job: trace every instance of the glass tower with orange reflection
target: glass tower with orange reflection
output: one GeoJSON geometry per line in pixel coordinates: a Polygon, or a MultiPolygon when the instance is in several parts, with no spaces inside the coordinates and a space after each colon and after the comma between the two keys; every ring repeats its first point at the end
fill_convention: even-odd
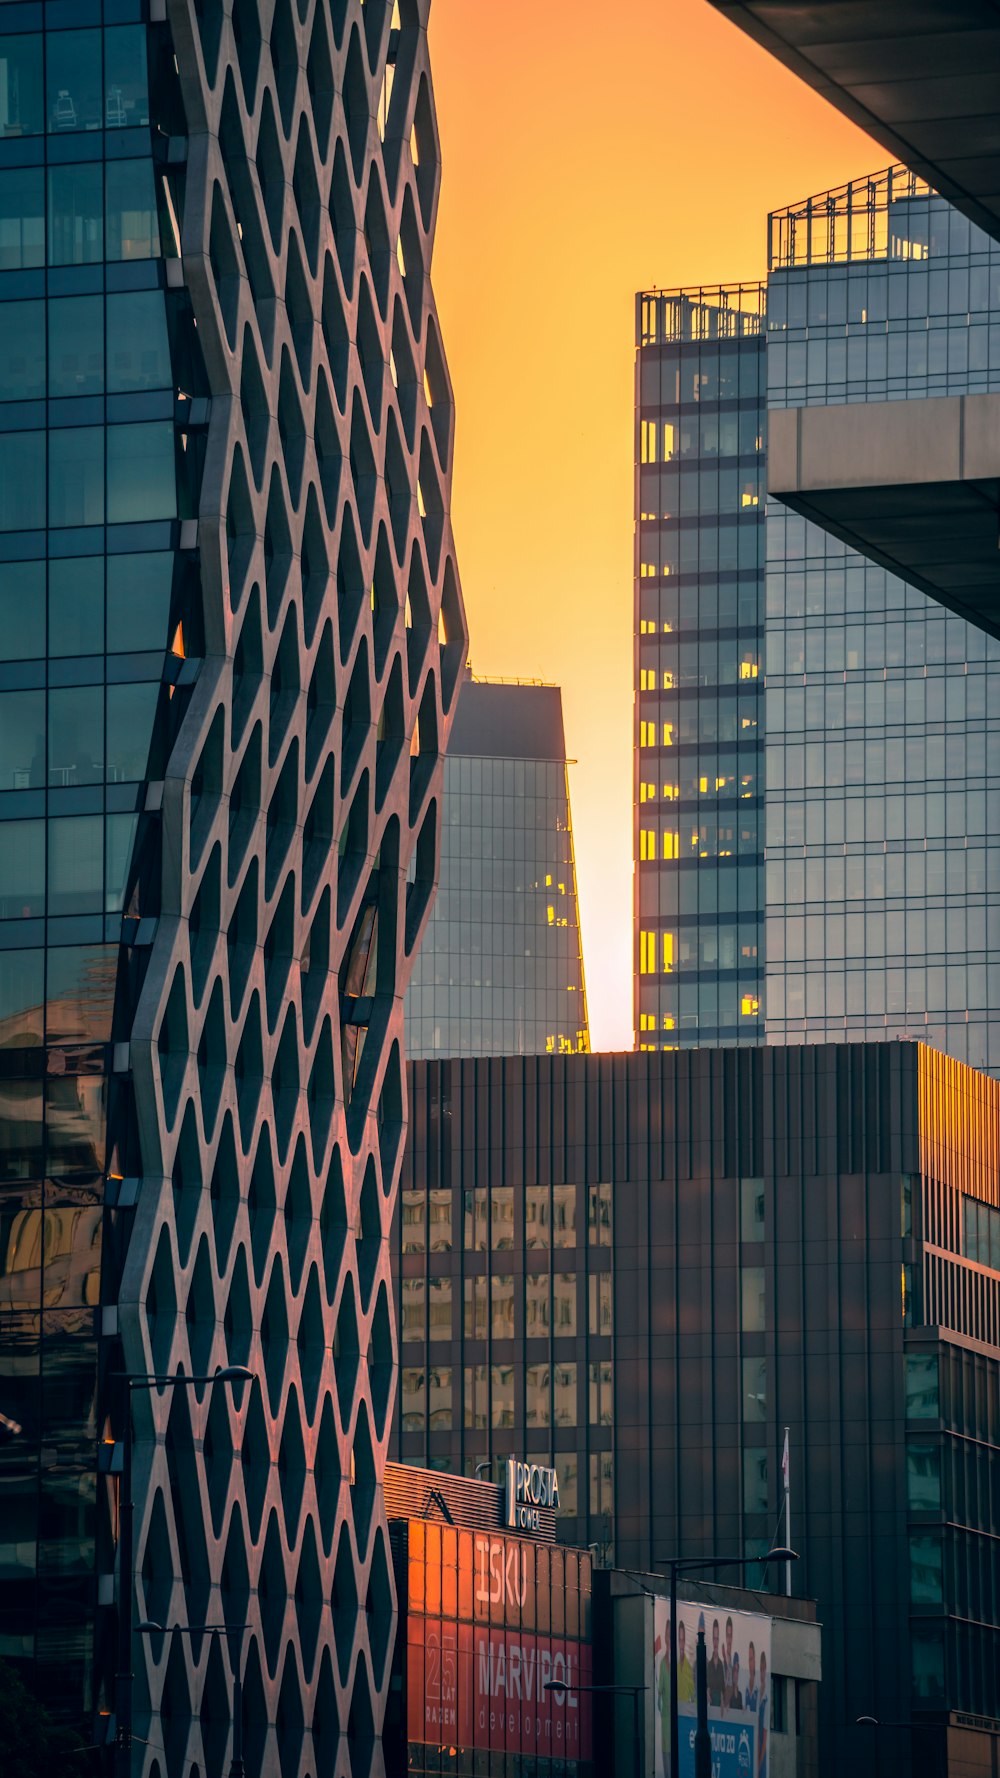
{"type": "Polygon", "coordinates": [[[634,875],[634,1010],[638,1045],[650,1049],[762,1042],[761,941],[763,838],[762,648],[764,539],[765,288],[755,284],[639,294],[636,306],[636,456],[634,875]]]}

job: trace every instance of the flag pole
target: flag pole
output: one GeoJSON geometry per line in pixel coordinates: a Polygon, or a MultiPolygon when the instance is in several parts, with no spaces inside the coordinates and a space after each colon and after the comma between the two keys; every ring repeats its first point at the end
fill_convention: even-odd
{"type": "MultiPolygon", "coordinates": [[[[792,1533],[790,1515],[790,1492],[789,1429],[786,1425],[784,1432],[784,1443],[782,1463],[784,1489],[785,1547],[791,1548],[792,1533]]],[[[792,1597],[792,1566],[790,1560],[786,1564],[786,1597],[792,1597]]]]}

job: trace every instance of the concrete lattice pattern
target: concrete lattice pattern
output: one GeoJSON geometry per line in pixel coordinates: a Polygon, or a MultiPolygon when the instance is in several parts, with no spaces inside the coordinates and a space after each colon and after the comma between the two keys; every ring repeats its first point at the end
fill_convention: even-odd
{"type": "MultiPolygon", "coordinates": [[[[380,1483],[395,1389],[396,1342],[387,1244],[405,1121],[401,999],[433,891],[438,846],[440,753],[465,654],[464,618],[449,529],[452,401],[428,278],[440,171],[423,0],[166,0],[189,128],[181,255],[213,398],[197,530],[207,647],[163,785],[163,906],[129,1047],[143,1166],[118,1315],[128,1370],[203,1373],[230,1362],[251,1366],[254,1386],[135,1395],[136,1621],[249,1624],[243,1643],[247,1772],[266,1775],[378,1773],[395,1609],[380,1483]]],[[[219,1639],[136,1637],[136,1770],[164,1778],[222,1769],[230,1734],[230,1668],[219,1639]]]]}

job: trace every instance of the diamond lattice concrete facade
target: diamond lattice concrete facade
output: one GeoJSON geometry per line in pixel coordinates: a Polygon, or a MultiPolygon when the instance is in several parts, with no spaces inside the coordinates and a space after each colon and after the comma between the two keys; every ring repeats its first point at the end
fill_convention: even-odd
{"type": "MultiPolygon", "coordinates": [[[[405,1123],[402,996],[434,890],[440,818],[440,762],[466,646],[450,529],[451,393],[428,279],[440,173],[423,0],[207,0],[95,0],[83,8],[15,6],[0,21],[0,459],[0,774],[0,1013],[7,1128],[0,1190],[3,1412],[23,1430],[0,1451],[12,1587],[0,1642],[65,1716],[102,1725],[115,1709],[116,1526],[124,1399],[114,1374],[252,1368],[251,1387],[135,1393],[135,1620],[241,1623],[248,1772],[377,1772],[393,1630],[393,1591],[380,1484],[394,1393],[396,1348],[387,1244],[405,1123]]],[[[230,1743],[230,1676],[219,1640],[135,1638],[135,1773],[215,1769],[230,1743]]]]}
{"type": "Polygon", "coordinates": [[[440,885],[406,999],[406,1052],[411,1057],[583,1052],[589,1048],[589,1039],[561,688],[541,683],[467,678],[458,699],[445,768],[440,885]]]}

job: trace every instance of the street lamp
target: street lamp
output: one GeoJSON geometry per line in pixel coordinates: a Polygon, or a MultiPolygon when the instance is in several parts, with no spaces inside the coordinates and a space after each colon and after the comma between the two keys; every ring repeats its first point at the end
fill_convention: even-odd
{"type": "Polygon", "coordinates": [[[713,1556],[702,1558],[662,1558],[657,1562],[656,1567],[670,1567],[670,1620],[669,1643],[670,1679],[670,1720],[671,1778],[679,1778],[679,1725],[677,1683],[677,1573],[728,1567],[744,1569],[757,1563],[783,1562],[788,1563],[799,1559],[798,1553],[785,1547],[776,1547],[761,1556],[713,1556]]]}
{"type": "Polygon", "coordinates": [[[126,1407],[123,1424],[119,1519],[119,1584],[118,1667],[115,1688],[117,1718],[115,1748],[115,1778],[131,1778],[132,1710],[132,1597],[134,1577],[132,1474],[132,1392],[135,1388],[148,1390],[172,1387],[200,1387],[223,1383],[254,1382],[255,1374],[245,1366],[231,1365],[202,1376],[111,1373],[127,1385],[126,1407]]]}
{"type": "MultiPolygon", "coordinates": [[[[229,1778],[244,1778],[243,1744],[241,1650],[237,1650],[236,1658],[231,1661],[233,1680],[232,1705],[233,1728],[232,1753],[229,1778]]],[[[166,1626],[150,1620],[141,1622],[135,1627],[138,1633],[151,1635],[176,1633],[193,1636],[213,1635],[228,1636],[244,1633],[250,1626],[245,1624],[229,1626],[225,1625],[208,1625],[194,1626],[177,1624],[166,1626]]]]}
{"type": "Polygon", "coordinates": [[[633,1702],[633,1726],[636,1760],[636,1778],[642,1778],[642,1757],[639,1706],[639,1697],[649,1689],[646,1685],[631,1685],[624,1683],[591,1684],[575,1683],[571,1686],[565,1681],[550,1681],[545,1683],[543,1689],[550,1692],[564,1692],[570,1689],[579,1692],[631,1695],[633,1702]]]}

